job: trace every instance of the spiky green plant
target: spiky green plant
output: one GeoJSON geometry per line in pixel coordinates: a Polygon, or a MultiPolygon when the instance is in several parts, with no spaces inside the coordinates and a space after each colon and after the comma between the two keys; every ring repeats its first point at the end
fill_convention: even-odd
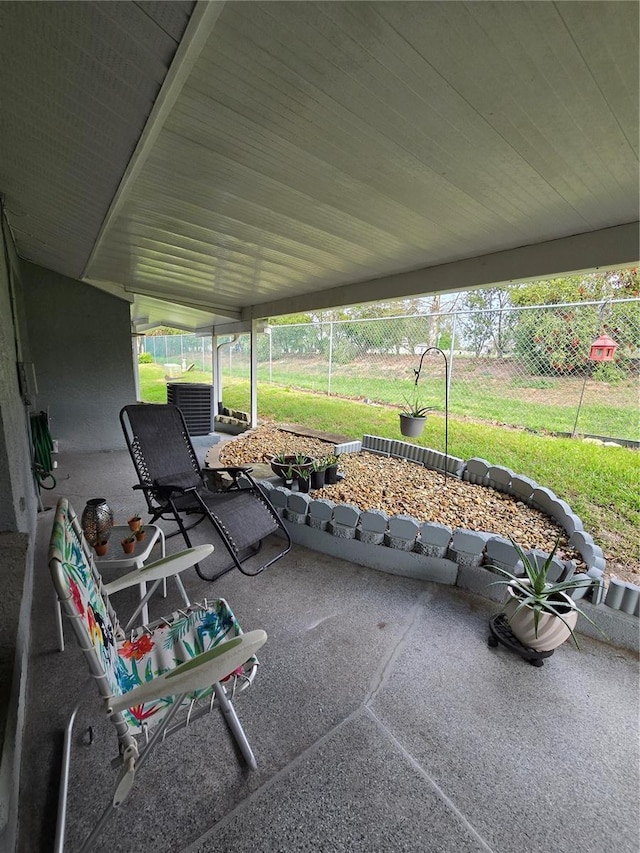
{"type": "MultiPolygon", "coordinates": [[[[567,627],[574,642],[579,647],[574,631],[565,618],[567,606],[562,599],[558,600],[559,594],[575,589],[593,587],[597,582],[583,574],[575,575],[568,580],[552,583],[547,580],[551,566],[559,545],[560,537],[556,539],[552,552],[547,557],[543,564],[539,566],[536,561],[531,559],[515,541],[509,537],[523,566],[525,577],[518,576],[511,572],[495,565],[488,565],[492,569],[506,577],[489,585],[503,584],[511,588],[518,602],[511,619],[526,607],[532,611],[535,637],[537,637],[541,615],[545,613],[558,617],[567,627]]],[[[587,614],[573,602],[574,609],[599,631],[606,636],[587,614]]]]}

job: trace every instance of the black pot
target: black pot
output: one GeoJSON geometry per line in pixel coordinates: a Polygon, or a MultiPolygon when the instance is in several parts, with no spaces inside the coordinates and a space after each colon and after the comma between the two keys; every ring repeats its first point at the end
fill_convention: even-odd
{"type": "Polygon", "coordinates": [[[306,477],[299,476],[297,479],[298,491],[302,493],[309,493],[311,486],[311,482],[310,477],[306,477]]]}
{"type": "Polygon", "coordinates": [[[331,466],[326,469],[325,474],[325,483],[330,485],[335,484],[339,482],[338,472],[338,468],[337,464],[331,466]]]}
{"type": "Polygon", "coordinates": [[[324,487],[325,483],[325,471],[313,471],[311,474],[311,489],[320,489],[324,487]]]}

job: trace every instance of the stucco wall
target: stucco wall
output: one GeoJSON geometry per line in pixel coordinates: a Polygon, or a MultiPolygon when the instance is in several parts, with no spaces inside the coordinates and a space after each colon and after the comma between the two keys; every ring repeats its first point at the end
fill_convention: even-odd
{"type": "Polygon", "coordinates": [[[24,262],[22,266],[25,305],[31,347],[38,383],[37,409],[49,411],[51,435],[60,442],[60,450],[78,452],[124,448],[124,443],[117,415],[122,406],[135,401],[134,369],[132,361],[129,303],[89,286],[33,264],[24,262]]]}
{"type": "Polygon", "coordinates": [[[0,531],[17,531],[31,533],[34,529],[37,500],[31,472],[30,453],[27,426],[27,411],[20,394],[17,371],[17,361],[29,360],[28,342],[26,337],[24,320],[20,318],[21,296],[21,283],[17,274],[19,265],[9,233],[4,228],[0,230],[1,251],[0,272],[0,495],[0,531]]]}

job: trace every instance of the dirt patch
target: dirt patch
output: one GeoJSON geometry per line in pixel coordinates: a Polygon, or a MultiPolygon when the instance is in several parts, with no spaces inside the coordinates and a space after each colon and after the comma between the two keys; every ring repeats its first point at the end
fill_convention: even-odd
{"type": "MultiPolygon", "coordinates": [[[[508,495],[449,477],[445,486],[443,475],[409,462],[365,452],[356,454],[343,454],[340,458],[340,467],[346,476],[342,482],[313,492],[313,497],[324,497],[339,503],[352,503],[362,510],[379,508],[390,515],[407,514],[421,521],[436,521],[455,528],[494,533],[506,537],[512,536],[524,549],[538,548],[550,553],[558,534],[560,538],[559,557],[566,559],[575,559],[582,571],[586,568],[575,551],[568,546],[565,532],[547,516],[508,495]]],[[[247,464],[265,462],[279,452],[299,452],[318,457],[331,452],[333,446],[313,437],[294,435],[269,424],[227,443],[220,453],[220,464],[247,464]]],[[[635,568],[607,554],[608,574],[637,584],[640,577],[635,568]]]]}

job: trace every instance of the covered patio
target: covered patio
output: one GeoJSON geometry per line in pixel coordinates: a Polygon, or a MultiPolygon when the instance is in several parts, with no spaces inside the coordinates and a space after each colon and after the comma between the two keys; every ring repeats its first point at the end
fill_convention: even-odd
{"type": "MultiPolygon", "coordinates": [[[[96,492],[110,498],[119,517],[135,504],[116,413],[138,397],[134,337],[160,324],[217,337],[251,333],[252,352],[265,317],[638,264],[638,5],[633,3],[291,2],[6,2],[1,3],[3,132],[0,136],[0,488],[0,572],[4,585],[0,664],[4,736],[0,772],[0,845],[28,852],[50,848],[61,731],[78,671],[77,652],[56,653],[51,589],[43,557],[52,511],[39,511],[31,431],[31,415],[45,411],[60,449],[57,494],[67,494],[78,511],[96,492]]],[[[231,574],[216,589],[229,597],[245,627],[263,626],[270,634],[257,684],[239,707],[260,759],[257,775],[237,771],[222,729],[215,738],[188,732],[149,773],[154,789],[119,817],[104,848],[295,850],[539,849],[635,850],[637,769],[635,669],[629,655],[586,639],[582,655],[566,646],[541,673],[486,645],[487,602],[415,580],[393,578],[298,548],[273,571],[253,581],[231,574]]],[[[97,793],[106,795],[109,749],[100,738],[90,750],[81,745],[71,818],[84,823],[97,793]]],[[[255,425],[259,403],[253,380],[250,410],[255,425]]]]}
{"type": "MultiPolygon", "coordinates": [[[[256,579],[232,572],[210,585],[188,569],[184,579],[191,598],[227,597],[244,629],[265,628],[269,638],[259,655],[261,666],[254,685],[236,704],[256,756],[259,770],[251,772],[239,764],[222,718],[215,713],[168,739],[138,776],[132,796],[108,827],[96,850],[123,851],[157,848],[175,851],[417,851],[569,851],[635,853],[638,841],[637,662],[633,654],[581,636],[581,652],[567,642],[538,670],[506,650],[487,647],[487,623],[497,605],[451,587],[385,574],[299,547],[256,579]]],[[[19,851],[49,850],[53,838],[63,728],[87,671],[68,627],[65,653],[57,651],[52,589],[45,557],[54,511],[47,509],[38,518],[33,635],[21,802],[29,820],[21,821],[19,851]]],[[[116,741],[111,725],[103,717],[94,685],[85,682],[86,697],[75,731],[67,836],[70,851],[85,836],[113,790],[116,741]],[[86,725],[94,725],[95,742],[89,746],[86,725]]],[[[126,450],[107,453],[60,454],[59,487],[45,497],[49,508],[64,494],[79,511],[99,487],[120,522],[142,507],[131,486],[136,478],[126,450]]],[[[171,582],[167,600],[155,595],[150,616],[165,614],[181,603],[171,582]]],[[[136,594],[120,593],[122,613],[132,609],[136,594]]],[[[206,529],[195,529],[196,542],[207,542],[206,529]]]]}

